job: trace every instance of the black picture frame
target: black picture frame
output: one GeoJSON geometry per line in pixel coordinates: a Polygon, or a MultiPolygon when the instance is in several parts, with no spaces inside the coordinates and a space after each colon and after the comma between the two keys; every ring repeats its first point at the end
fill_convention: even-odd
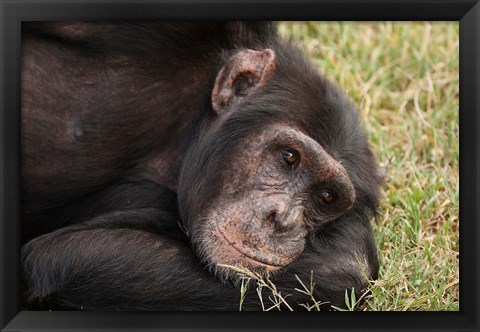
{"type": "Polygon", "coordinates": [[[68,1],[0,0],[1,31],[0,194],[0,233],[1,239],[0,260],[0,331],[93,331],[97,330],[132,331],[188,331],[192,330],[273,331],[287,330],[398,331],[410,330],[479,331],[479,244],[480,234],[479,230],[480,116],[480,5],[478,0],[363,0],[315,0],[264,0],[260,1],[246,0],[223,1],[219,0],[144,0],[108,1],[76,0],[68,1]],[[20,50],[21,22],[27,20],[119,20],[123,19],[246,20],[390,20],[407,21],[440,20],[460,22],[460,209],[461,213],[460,234],[460,312],[354,312],[286,313],[184,312],[103,312],[50,312],[20,311],[20,94],[20,50]]]}

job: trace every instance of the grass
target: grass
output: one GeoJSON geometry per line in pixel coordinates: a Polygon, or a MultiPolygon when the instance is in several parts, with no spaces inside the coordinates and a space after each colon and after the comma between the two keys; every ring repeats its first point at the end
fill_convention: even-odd
{"type": "Polygon", "coordinates": [[[370,137],[371,143],[379,162],[388,172],[378,217],[373,226],[381,261],[380,277],[372,286],[372,293],[366,296],[367,301],[358,308],[350,293],[345,294],[349,309],[372,310],[408,310],[441,311],[459,310],[459,125],[459,27],[457,22],[413,23],[402,22],[362,23],[323,23],[285,22],[279,25],[281,33],[299,43],[324,75],[342,87],[357,105],[370,137]]]}

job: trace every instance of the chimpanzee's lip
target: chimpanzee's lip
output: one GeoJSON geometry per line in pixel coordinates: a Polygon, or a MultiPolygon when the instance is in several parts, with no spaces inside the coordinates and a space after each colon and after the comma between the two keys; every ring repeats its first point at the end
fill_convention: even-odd
{"type": "Polygon", "coordinates": [[[216,227],[216,230],[220,233],[223,238],[223,239],[228,245],[234,249],[248,260],[253,262],[254,264],[251,265],[257,265],[259,264],[264,265],[270,268],[274,271],[284,267],[286,265],[278,265],[268,262],[266,262],[250,256],[235,246],[233,242],[229,240],[219,227],[216,227]]]}

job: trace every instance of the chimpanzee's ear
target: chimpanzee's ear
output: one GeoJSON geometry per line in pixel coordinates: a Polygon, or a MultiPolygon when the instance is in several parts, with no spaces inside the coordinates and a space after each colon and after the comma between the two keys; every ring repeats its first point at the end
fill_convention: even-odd
{"type": "Polygon", "coordinates": [[[240,101],[257,88],[263,86],[270,75],[274,72],[275,66],[275,53],[270,49],[266,49],[262,51],[257,51],[248,49],[239,52],[232,56],[222,68],[218,74],[215,83],[212,94],[212,108],[219,114],[224,114],[230,110],[240,101]]]}

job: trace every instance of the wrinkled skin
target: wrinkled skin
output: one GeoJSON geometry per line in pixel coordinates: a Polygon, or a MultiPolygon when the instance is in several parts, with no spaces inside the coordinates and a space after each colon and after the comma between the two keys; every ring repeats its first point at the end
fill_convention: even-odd
{"type": "MultiPolygon", "coordinates": [[[[153,22],[117,23],[91,22],[30,22],[22,25],[22,228],[23,306],[27,309],[54,310],[238,310],[240,276],[228,266],[242,266],[261,274],[270,274],[278,289],[299,309],[309,300],[296,291],[299,279],[306,284],[315,283],[314,295],[316,299],[342,308],[346,289],[361,293],[378,274],[378,259],[370,224],[378,204],[380,174],[354,106],[338,88],[321,76],[297,48],[281,40],[272,24],[261,22],[176,23],[153,22]]],[[[242,304],[245,311],[262,309],[253,286],[242,304]]]]}
{"type": "Polygon", "coordinates": [[[220,197],[212,202],[211,206],[203,215],[202,220],[194,222],[193,231],[195,241],[208,260],[216,266],[220,264],[232,265],[241,264],[249,268],[256,268],[274,271],[289,264],[303,252],[307,233],[320,225],[338,217],[351,207],[355,199],[355,192],[345,169],[325,152],[319,144],[297,130],[281,125],[266,126],[262,132],[245,138],[232,153],[232,157],[226,162],[232,166],[219,175],[222,179],[219,187],[220,197]],[[334,201],[313,205],[315,210],[305,211],[305,206],[310,206],[309,202],[314,195],[321,196],[323,190],[330,190],[335,197],[334,201]],[[290,149],[299,153],[299,160],[293,165],[287,164],[281,152],[290,149]]]}

